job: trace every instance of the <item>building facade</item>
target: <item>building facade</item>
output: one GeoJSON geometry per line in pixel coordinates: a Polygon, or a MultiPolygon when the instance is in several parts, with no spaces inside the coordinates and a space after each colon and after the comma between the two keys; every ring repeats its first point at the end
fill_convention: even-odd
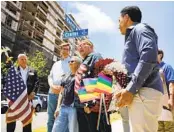
{"type": "MultiPolygon", "coordinates": [[[[66,23],[65,18],[65,13],[62,7],[55,1],[25,1],[19,2],[10,1],[6,1],[2,2],[1,12],[2,20],[1,18],[2,27],[1,25],[2,31],[2,33],[5,39],[10,38],[12,43],[16,43],[9,47],[15,50],[16,54],[19,54],[16,52],[21,52],[20,48],[22,48],[22,52],[29,52],[33,53],[36,49],[43,51],[50,61],[51,60],[56,61],[60,57],[59,53],[60,49],[59,45],[64,41],[70,43],[72,51],[70,52],[73,54],[75,50],[75,45],[76,41],[80,38],[75,39],[71,39],[63,40],[62,35],[64,31],[70,31],[72,30],[71,26],[66,23]],[[6,30],[10,30],[8,32],[8,34],[6,30]]],[[[75,20],[72,15],[69,15],[72,19],[75,24],[80,28],[76,21],[75,20]]],[[[6,45],[6,42],[5,44],[2,45],[6,45]]]]}
{"type": "Polygon", "coordinates": [[[3,46],[7,46],[11,49],[13,48],[17,33],[19,24],[21,10],[22,8],[22,3],[18,1],[11,1],[5,2],[7,1],[1,1],[1,45],[3,46]]]}

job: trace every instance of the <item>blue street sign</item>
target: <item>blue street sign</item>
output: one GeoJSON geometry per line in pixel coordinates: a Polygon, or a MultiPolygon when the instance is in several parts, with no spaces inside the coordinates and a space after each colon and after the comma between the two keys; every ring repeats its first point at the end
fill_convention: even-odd
{"type": "Polygon", "coordinates": [[[78,30],[70,32],[64,32],[63,35],[64,40],[65,39],[70,38],[74,38],[78,37],[87,36],[88,34],[88,29],[81,29],[83,30],[78,30]]]}
{"type": "Polygon", "coordinates": [[[74,30],[78,30],[78,28],[72,19],[66,14],[65,16],[65,20],[68,25],[71,26],[72,29],[74,30]]]}

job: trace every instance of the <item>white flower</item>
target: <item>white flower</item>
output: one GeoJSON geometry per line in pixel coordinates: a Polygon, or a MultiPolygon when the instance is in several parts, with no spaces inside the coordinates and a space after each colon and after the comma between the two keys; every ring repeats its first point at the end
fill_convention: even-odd
{"type": "Polygon", "coordinates": [[[105,70],[109,70],[113,72],[121,72],[125,74],[127,74],[127,70],[124,65],[117,61],[115,61],[105,66],[105,70]]]}

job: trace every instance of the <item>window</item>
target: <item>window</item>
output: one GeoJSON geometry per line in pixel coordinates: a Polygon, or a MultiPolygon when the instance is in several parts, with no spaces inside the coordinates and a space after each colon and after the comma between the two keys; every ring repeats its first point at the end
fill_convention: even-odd
{"type": "Polygon", "coordinates": [[[59,56],[60,54],[60,50],[56,48],[55,47],[54,52],[57,53],[55,54],[59,56]]]}
{"type": "Polygon", "coordinates": [[[34,7],[37,7],[37,4],[35,3],[33,3],[34,7]]]}
{"type": "Polygon", "coordinates": [[[8,27],[11,27],[12,23],[12,19],[13,20],[11,16],[7,16],[5,23],[8,27]]]}
{"type": "Polygon", "coordinates": [[[35,35],[32,37],[36,39],[34,40],[36,40],[42,44],[43,42],[43,37],[39,35],[39,34],[35,32],[35,35]]]}
{"type": "Polygon", "coordinates": [[[33,26],[34,25],[34,21],[30,21],[30,25],[33,26]]]}
{"type": "Polygon", "coordinates": [[[61,20],[58,19],[57,25],[62,29],[64,26],[61,20]]]}
{"type": "Polygon", "coordinates": [[[35,13],[33,12],[30,13],[34,16],[35,16],[35,13]]]}
{"type": "Polygon", "coordinates": [[[35,26],[36,29],[44,34],[44,29],[41,25],[37,24],[35,26]]]}
{"type": "Polygon", "coordinates": [[[45,3],[45,2],[42,1],[43,7],[47,9],[48,9],[48,7],[45,3]]]}
{"type": "Polygon", "coordinates": [[[42,1],[40,5],[40,7],[41,7],[44,12],[45,10],[45,14],[46,12],[47,14],[48,6],[42,1]]]}
{"type": "Polygon", "coordinates": [[[62,34],[58,31],[56,31],[56,34],[59,38],[61,35],[62,34]]]}
{"type": "Polygon", "coordinates": [[[16,15],[17,12],[16,11],[9,3],[7,3],[6,8],[15,15],[16,15]]]}
{"type": "Polygon", "coordinates": [[[43,13],[39,11],[37,14],[37,16],[45,25],[46,21],[46,17],[43,13]]]}
{"type": "Polygon", "coordinates": [[[56,39],[55,41],[56,45],[60,45],[62,42],[60,40],[56,39]]]}
{"type": "Polygon", "coordinates": [[[30,31],[29,30],[28,34],[31,38],[32,35],[32,32],[30,31]]]}

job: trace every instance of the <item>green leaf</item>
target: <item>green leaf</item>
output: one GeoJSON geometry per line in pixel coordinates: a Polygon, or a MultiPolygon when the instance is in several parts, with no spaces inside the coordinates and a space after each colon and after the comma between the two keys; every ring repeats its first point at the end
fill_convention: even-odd
{"type": "Polygon", "coordinates": [[[48,75],[49,71],[48,70],[46,67],[47,63],[46,55],[45,57],[44,54],[42,52],[38,51],[37,50],[34,54],[34,55],[31,56],[31,54],[28,58],[28,65],[35,69],[37,72],[39,77],[49,76],[48,75]]]}

